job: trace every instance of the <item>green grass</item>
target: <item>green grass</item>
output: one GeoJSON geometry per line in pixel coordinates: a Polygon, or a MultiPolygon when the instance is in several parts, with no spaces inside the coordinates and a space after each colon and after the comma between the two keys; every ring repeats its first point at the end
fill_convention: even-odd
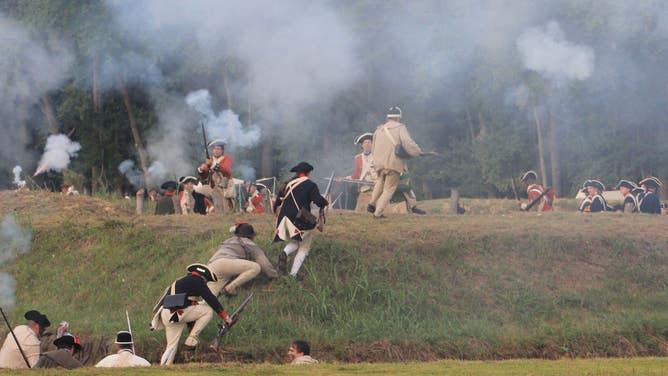
{"type": "MultiPolygon", "coordinates": [[[[625,359],[602,359],[556,360],[552,361],[540,360],[474,361],[447,361],[411,363],[364,363],[352,364],[330,363],[311,366],[298,366],[261,364],[247,365],[235,363],[221,364],[195,364],[167,367],[133,368],[131,374],[136,375],[187,375],[191,374],[204,375],[270,375],[375,375],[383,374],[398,375],[441,375],[460,376],[476,375],[481,376],[530,375],[534,376],[543,375],[555,376],[568,375],[604,375],[608,376],[621,375],[630,375],[647,376],[668,374],[668,358],[627,358],[625,359]]],[[[0,371],[0,374],[31,375],[58,375],[63,374],[100,376],[105,375],[128,375],[128,369],[104,369],[86,368],[72,371],[56,370],[0,371]]]]}
{"type": "MultiPolygon", "coordinates": [[[[632,216],[617,214],[588,215],[563,211],[545,214],[516,212],[511,200],[462,200],[470,210],[466,215],[391,216],[386,221],[375,221],[364,215],[331,213],[325,232],[316,234],[311,253],[303,267],[303,281],[280,279],[270,292],[261,291],[268,281],[263,276],[242,288],[238,297],[221,301],[230,310],[239,304],[246,293],[255,292],[255,299],[245,312],[242,321],[224,338],[222,358],[201,347],[196,359],[281,363],[290,340],[302,337],[310,341],[317,357],[329,362],[360,362],[453,359],[503,359],[526,357],[554,359],[569,357],[668,355],[668,238],[664,237],[666,217],[632,216]]],[[[73,332],[82,335],[92,358],[101,357],[117,331],[125,328],[125,310],[130,311],[139,353],[155,362],[164,348],[164,332],[149,332],[150,309],[165,287],[184,273],[186,264],[207,261],[219,243],[229,236],[227,229],[237,219],[251,220],[259,234],[256,240],[274,261],[283,244],[271,245],[272,216],[160,217],[136,217],[119,205],[85,197],[68,199],[54,195],[17,194],[0,192],[0,202],[11,203],[0,212],[16,209],[23,225],[34,229],[33,250],[5,268],[17,279],[17,302],[9,317],[14,324],[20,322],[22,313],[33,308],[47,313],[52,322],[69,321],[73,332]]],[[[428,211],[447,205],[445,201],[422,203],[428,211]]],[[[215,326],[210,324],[203,334],[205,343],[213,339],[215,326]]]]}

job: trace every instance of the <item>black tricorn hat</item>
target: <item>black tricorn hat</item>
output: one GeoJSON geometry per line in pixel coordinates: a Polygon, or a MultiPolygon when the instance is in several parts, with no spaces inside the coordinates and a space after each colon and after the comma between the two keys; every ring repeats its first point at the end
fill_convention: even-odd
{"type": "Polygon", "coordinates": [[[638,187],[634,182],[627,180],[623,179],[619,181],[615,187],[617,190],[621,187],[625,187],[629,189],[630,190],[632,190],[638,187]]]}
{"type": "Polygon", "coordinates": [[[524,182],[529,179],[537,180],[537,174],[533,170],[529,170],[531,171],[528,171],[521,177],[520,182],[524,182]]]}
{"type": "Polygon", "coordinates": [[[388,109],[387,118],[400,118],[402,117],[402,113],[401,109],[397,106],[393,106],[388,109]]]}
{"type": "Polygon", "coordinates": [[[76,353],[82,349],[80,338],[70,333],[64,333],[61,337],[56,339],[53,343],[56,347],[61,348],[65,347],[68,348],[74,347],[76,353]]]}
{"type": "Polygon", "coordinates": [[[354,144],[360,144],[364,142],[366,140],[372,140],[373,138],[373,133],[367,132],[356,137],[354,141],[354,144]]]}
{"type": "Polygon", "coordinates": [[[119,344],[124,345],[131,344],[133,343],[132,334],[128,331],[119,331],[116,337],[115,344],[119,344]]]}
{"type": "Polygon", "coordinates": [[[314,168],[313,166],[306,162],[302,161],[297,164],[297,165],[290,169],[290,172],[301,173],[307,173],[311,172],[314,168]]]}
{"type": "Polygon", "coordinates": [[[253,226],[248,223],[244,222],[240,222],[240,223],[235,224],[235,229],[234,234],[240,236],[240,237],[244,237],[252,239],[256,234],[254,230],[253,226]]]}
{"type": "Polygon", "coordinates": [[[161,185],[161,189],[166,190],[167,190],[171,189],[176,190],[178,186],[177,182],[173,181],[166,181],[168,182],[165,182],[161,185]]]}
{"type": "Polygon", "coordinates": [[[662,185],[660,181],[655,177],[647,177],[639,182],[639,185],[645,185],[649,188],[657,189],[662,185]]]}
{"type": "Polygon", "coordinates": [[[218,280],[217,277],[206,265],[198,263],[194,263],[196,264],[192,264],[187,267],[187,271],[190,273],[195,272],[199,274],[209,281],[211,282],[215,282],[218,280]]]}
{"type": "Polygon", "coordinates": [[[592,180],[587,180],[584,184],[584,186],[585,188],[591,186],[603,191],[605,190],[605,187],[603,183],[598,180],[594,179],[590,179],[592,180]]]}
{"type": "Polygon", "coordinates": [[[636,196],[641,193],[643,193],[645,192],[643,188],[639,187],[635,187],[637,188],[632,189],[631,193],[636,196]]]}
{"type": "Polygon", "coordinates": [[[26,320],[30,320],[36,322],[40,327],[45,328],[50,326],[51,324],[46,315],[44,315],[39,312],[35,310],[30,310],[25,313],[24,316],[26,320]]]}
{"type": "Polygon", "coordinates": [[[197,183],[197,178],[196,178],[192,176],[183,176],[178,179],[179,184],[185,184],[190,182],[197,183]]]}

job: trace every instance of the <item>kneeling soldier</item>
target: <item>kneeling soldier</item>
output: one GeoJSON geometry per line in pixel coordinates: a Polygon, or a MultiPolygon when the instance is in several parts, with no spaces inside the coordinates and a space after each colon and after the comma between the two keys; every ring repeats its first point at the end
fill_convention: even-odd
{"type": "Polygon", "coordinates": [[[152,323],[152,329],[166,329],[167,345],[161,359],[161,365],[172,365],[177,350],[180,337],[185,325],[192,322],[194,323],[185,342],[186,346],[193,347],[198,344],[198,336],[212,318],[214,310],[228,325],[233,322],[220,303],[207,286],[207,282],[217,282],[217,276],[210,271],[208,267],[202,264],[193,264],[187,267],[188,275],[175,281],[167,290],[155,311],[152,323]],[[199,303],[201,298],[207,303],[199,303]]]}
{"type": "Polygon", "coordinates": [[[83,364],[78,360],[73,357],[73,355],[82,349],[80,338],[69,333],[65,333],[65,334],[53,342],[57,349],[57,350],[44,353],[40,355],[39,361],[35,364],[34,368],[55,368],[62,367],[68,369],[83,367],[83,364]]]}
{"type": "Polygon", "coordinates": [[[618,189],[622,195],[624,199],[621,209],[622,212],[629,213],[633,213],[638,211],[638,203],[636,197],[632,194],[633,190],[639,188],[636,184],[628,180],[620,180],[616,186],[616,189],[618,189]]]}

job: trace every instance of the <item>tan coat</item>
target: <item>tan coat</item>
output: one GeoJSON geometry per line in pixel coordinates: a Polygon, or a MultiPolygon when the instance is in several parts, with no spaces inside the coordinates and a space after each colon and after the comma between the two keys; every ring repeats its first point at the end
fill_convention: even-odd
{"type": "MultiPolygon", "coordinates": [[[[40,347],[41,341],[27,325],[20,325],[14,328],[14,333],[20,344],[23,351],[32,367],[37,363],[40,355],[40,347]]],[[[13,338],[11,333],[8,333],[0,352],[0,368],[23,369],[28,368],[13,338]]]]}
{"type": "Polygon", "coordinates": [[[407,171],[406,161],[396,156],[394,152],[395,148],[395,144],[401,144],[409,155],[416,157],[421,155],[422,151],[419,145],[413,141],[404,124],[397,122],[393,120],[389,120],[384,124],[378,126],[373,136],[373,146],[372,150],[374,167],[376,171],[387,170],[397,171],[400,175],[407,171]],[[388,132],[395,142],[388,136],[388,132]]]}

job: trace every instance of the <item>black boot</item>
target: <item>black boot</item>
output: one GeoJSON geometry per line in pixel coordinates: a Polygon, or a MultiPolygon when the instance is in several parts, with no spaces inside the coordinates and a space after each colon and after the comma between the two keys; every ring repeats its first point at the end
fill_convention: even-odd
{"type": "Polygon", "coordinates": [[[282,250],[279,254],[278,263],[278,269],[279,273],[283,275],[287,274],[287,255],[282,250]]]}
{"type": "Polygon", "coordinates": [[[374,205],[370,204],[368,204],[367,207],[367,211],[373,214],[375,212],[376,208],[374,205]]]}
{"type": "Polygon", "coordinates": [[[423,210],[420,209],[416,206],[415,206],[411,209],[412,213],[420,215],[426,215],[427,213],[423,210]]]}

